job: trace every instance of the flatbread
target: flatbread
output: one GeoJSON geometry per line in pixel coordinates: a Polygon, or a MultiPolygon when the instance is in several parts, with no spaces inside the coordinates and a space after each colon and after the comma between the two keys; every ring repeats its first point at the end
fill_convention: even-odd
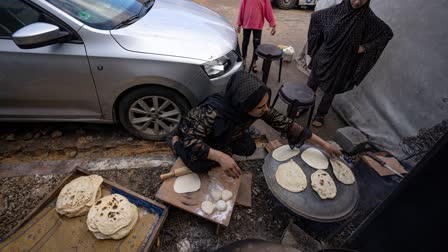
{"type": "Polygon", "coordinates": [[[292,151],[291,148],[288,146],[290,145],[284,145],[278,148],[273,151],[272,156],[275,160],[282,162],[287,160],[299,154],[301,149],[295,148],[292,151]]]}
{"type": "Polygon", "coordinates": [[[184,175],[176,178],[175,182],[174,183],[174,191],[177,193],[185,193],[198,191],[200,189],[201,183],[199,176],[195,173],[189,173],[191,174],[184,175]]]}
{"type": "Polygon", "coordinates": [[[311,185],[314,191],[316,191],[321,199],[330,199],[335,198],[335,197],[337,193],[337,189],[335,184],[329,173],[325,171],[321,170],[318,170],[312,174],[311,177],[311,185]]]}
{"type": "Polygon", "coordinates": [[[318,149],[314,148],[308,148],[302,153],[301,157],[304,162],[310,166],[315,169],[327,169],[329,164],[327,157],[320,151],[318,149]]]}
{"type": "Polygon", "coordinates": [[[138,208],[134,205],[132,205],[131,209],[133,218],[130,224],[122,228],[115,233],[111,235],[105,235],[99,232],[93,232],[94,236],[98,239],[113,239],[117,240],[121,239],[129,234],[135,226],[138,220],[138,208]]]}
{"type": "MultiPolygon", "coordinates": [[[[91,206],[86,205],[79,210],[75,212],[65,212],[64,215],[71,218],[74,217],[80,216],[88,212],[91,207],[91,206]]],[[[101,187],[99,187],[96,194],[95,202],[101,198],[101,187]]]]}
{"type": "Polygon", "coordinates": [[[355,181],[355,177],[353,173],[349,167],[344,163],[341,161],[337,159],[330,159],[331,164],[333,168],[333,172],[336,178],[341,182],[348,185],[353,184],[355,181]]]}
{"type": "Polygon", "coordinates": [[[115,233],[122,228],[130,224],[134,217],[133,204],[128,201],[125,197],[119,194],[111,194],[100,199],[96,202],[94,206],[90,208],[87,218],[87,224],[90,231],[95,232],[100,232],[105,235],[111,235],[115,233]]]}
{"type": "Polygon", "coordinates": [[[306,176],[300,166],[292,160],[288,162],[280,165],[277,170],[275,175],[277,183],[282,187],[287,190],[291,192],[300,192],[304,190],[307,186],[307,181],[306,176]]]}

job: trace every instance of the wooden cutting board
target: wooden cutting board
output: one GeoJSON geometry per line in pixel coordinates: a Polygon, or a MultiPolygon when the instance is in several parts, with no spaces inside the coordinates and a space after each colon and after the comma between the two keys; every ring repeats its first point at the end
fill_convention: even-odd
{"type": "MultiPolygon", "coordinates": [[[[387,176],[396,175],[396,174],[385,167],[384,167],[377,162],[371,158],[365,155],[361,155],[361,159],[366,163],[373,169],[381,176],[387,176]]],[[[401,165],[398,160],[392,157],[386,157],[382,156],[377,153],[376,156],[381,159],[388,164],[398,172],[402,174],[406,174],[407,172],[401,165]]]]}
{"type": "MultiPolygon", "coordinates": [[[[203,174],[198,174],[201,181],[201,186],[198,192],[180,194],[176,193],[173,188],[175,177],[167,179],[163,182],[156,195],[157,198],[169,204],[208,220],[228,227],[233,210],[240,185],[240,178],[236,179],[227,176],[222,169],[214,168],[207,173],[203,174]],[[228,206],[226,211],[222,212],[215,210],[212,215],[205,214],[201,209],[201,203],[206,200],[213,201],[210,194],[213,189],[228,190],[233,193],[233,197],[227,202],[228,206]]],[[[173,169],[179,168],[185,166],[183,162],[178,158],[172,168],[173,169]]]]}

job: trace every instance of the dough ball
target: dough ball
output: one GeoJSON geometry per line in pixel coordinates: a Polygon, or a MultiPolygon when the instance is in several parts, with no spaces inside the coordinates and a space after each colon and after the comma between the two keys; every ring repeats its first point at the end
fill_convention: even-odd
{"type": "Polygon", "coordinates": [[[225,201],[221,200],[219,200],[216,205],[216,209],[220,211],[225,211],[227,207],[227,205],[225,201]]]}
{"type": "Polygon", "coordinates": [[[218,201],[221,199],[222,195],[221,191],[217,190],[213,190],[211,193],[211,195],[213,199],[213,200],[218,201]]]}
{"type": "Polygon", "coordinates": [[[202,202],[201,206],[201,210],[205,213],[209,215],[212,214],[215,208],[215,206],[212,202],[208,201],[203,201],[205,202],[202,202]]]}
{"type": "Polygon", "coordinates": [[[231,191],[227,190],[223,190],[222,193],[222,200],[226,201],[231,199],[233,197],[233,193],[231,191]]]}

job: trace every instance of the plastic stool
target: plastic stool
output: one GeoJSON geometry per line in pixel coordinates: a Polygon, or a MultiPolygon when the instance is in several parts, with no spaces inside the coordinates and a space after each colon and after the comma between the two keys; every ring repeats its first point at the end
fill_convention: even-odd
{"type": "Polygon", "coordinates": [[[287,112],[287,116],[290,118],[295,119],[299,109],[310,109],[309,116],[307,123],[307,127],[309,128],[314,110],[316,97],[314,91],[310,88],[304,83],[296,82],[287,82],[281,86],[275,98],[271,108],[275,105],[279,97],[288,105],[287,112]]]}
{"type": "Polygon", "coordinates": [[[263,73],[262,82],[266,84],[269,74],[272,61],[278,60],[280,61],[280,65],[278,77],[278,82],[282,81],[281,80],[281,75],[283,59],[282,54],[283,53],[281,49],[275,45],[269,44],[262,44],[257,47],[257,48],[253,57],[252,58],[251,64],[249,68],[249,73],[251,72],[253,68],[254,56],[257,55],[258,57],[263,59],[263,63],[262,68],[263,73]]]}

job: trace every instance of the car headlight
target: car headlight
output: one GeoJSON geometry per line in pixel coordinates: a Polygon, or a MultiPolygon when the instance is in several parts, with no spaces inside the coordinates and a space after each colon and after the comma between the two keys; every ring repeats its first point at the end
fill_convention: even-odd
{"type": "Polygon", "coordinates": [[[215,78],[220,76],[226,73],[230,68],[232,64],[232,61],[228,54],[223,56],[217,59],[204,63],[202,66],[204,70],[210,78],[215,78]]]}

